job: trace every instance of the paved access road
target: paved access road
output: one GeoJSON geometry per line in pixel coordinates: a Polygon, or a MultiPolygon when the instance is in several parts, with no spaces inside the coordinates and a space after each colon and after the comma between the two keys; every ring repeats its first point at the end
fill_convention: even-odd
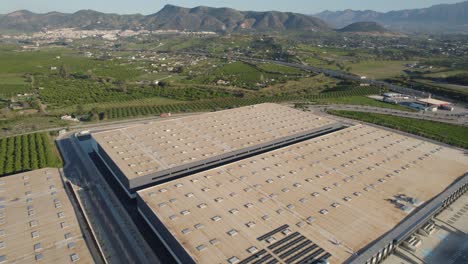
{"type": "Polygon", "coordinates": [[[56,141],[59,147],[65,161],[64,174],[71,182],[81,186],[86,210],[90,212],[89,216],[92,220],[94,228],[99,235],[98,238],[106,251],[106,256],[108,263],[160,263],[160,262],[141,236],[131,220],[124,210],[120,207],[119,202],[107,185],[97,169],[87,155],[83,153],[73,137],[67,137],[56,141]]]}

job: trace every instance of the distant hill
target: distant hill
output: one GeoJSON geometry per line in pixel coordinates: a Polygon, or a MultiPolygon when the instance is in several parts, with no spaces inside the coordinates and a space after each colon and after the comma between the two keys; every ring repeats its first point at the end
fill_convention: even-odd
{"type": "Polygon", "coordinates": [[[345,34],[351,34],[364,35],[375,36],[398,37],[404,37],[405,35],[401,33],[391,31],[387,29],[381,25],[376,22],[355,22],[343,28],[335,30],[337,31],[337,32],[345,34]]]}
{"type": "Polygon", "coordinates": [[[207,7],[185,8],[171,5],[167,5],[161,10],[155,14],[147,16],[143,19],[143,23],[151,29],[174,29],[196,31],[204,30],[205,31],[238,31],[243,30],[266,31],[296,30],[317,31],[329,30],[328,26],[321,20],[316,18],[301,14],[286,12],[279,12],[273,11],[263,12],[243,11],[227,8],[215,8],[207,7]]]}
{"type": "Polygon", "coordinates": [[[390,30],[402,32],[416,32],[439,33],[443,32],[460,33],[468,33],[468,1],[464,1],[456,4],[447,4],[435,5],[428,8],[394,11],[383,13],[370,10],[362,11],[347,10],[335,12],[327,11],[314,15],[325,21],[330,25],[336,28],[341,28],[356,22],[367,21],[373,21],[381,24],[390,30]]]}
{"type": "Polygon", "coordinates": [[[390,31],[379,24],[375,22],[356,22],[336,31],[343,33],[389,33],[392,31],[390,31]]]}
{"type": "Polygon", "coordinates": [[[84,29],[134,29],[143,28],[151,30],[166,29],[180,30],[228,32],[235,31],[274,31],[291,30],[314,31],[325,31],[330,30],[326,23],[317,18],[297,13],[271,11],[265,12],[241,11],[228,8],[215,8],[207,7],[185,8],[167,4],[163,9],[156,13],[148,16],[138,15],[123,15],[102,13],[91,10],[82,10],[72,14],[53,12],[42,14],[38,14],[25,10],[17,11],[0,17],[0,30],[33,31],[38,31],[44,28],[52,29],[70,27],[84,29]]]}
{"type": "Polygon", "coordinates": [[[145,16],[139,15],[129,15],[107,14],[98,12],[91,10],[82,10],[72,14],[69,14],[57,12],[52,12],[44,14],[38,14],[25,10],[21,10],[6,15],[0,16],[0,30],[10,30],[34,32],[39,31],[44,28],[48,28],[52,29],[57,28],[61,28],[74,27],[84,29],[122,29],[135,28],[141,25],[139,21],[145,16]]]}

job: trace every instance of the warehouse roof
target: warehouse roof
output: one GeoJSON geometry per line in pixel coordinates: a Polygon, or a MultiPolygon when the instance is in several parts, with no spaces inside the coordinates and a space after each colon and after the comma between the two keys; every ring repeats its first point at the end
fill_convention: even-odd
{"type": "Polygon", "coordinates": [[[358,125],[327,135],[306,141],[207,171],[142,190],[137,193],[171,233],[197,263],[236,263],[246,259],[266,258],[292,262],[320,256],[330,256],[331,263],[340,263],[397,225],[416,207],[434,197],[465,173],[468,166],[468,159],[462,152],[370,126],[358,125]]]}
{"type": "Polygon", "coordinates": [[[226,155],[234,151],[265,143],[288,136],[306,132],[310,130],[335,123],[331,120],[287,107],[274,104],[262,104],[251,106],[158,122],[133,126],[126,128],[92,134],[94,138],[129,180],[184,165],[222,155],[226,155]]]}
{"type": "Polygon", "coordinates": [[[45,263],[92,263],[93,261],[83,237],[75,215],[74,210],[65,191],[57,169],[47,168],[0,178],[0,256],[6,263],[34,263],[41,260],[45,263]]]}
{"type": "Polygon", "coordinates": [[[418,99],[418,101],[424,103],[437,106],[445,105],[449,105],[452,103],[448,102],[439,100],[431,98],[426,98],[428,99],[418,99]]]}

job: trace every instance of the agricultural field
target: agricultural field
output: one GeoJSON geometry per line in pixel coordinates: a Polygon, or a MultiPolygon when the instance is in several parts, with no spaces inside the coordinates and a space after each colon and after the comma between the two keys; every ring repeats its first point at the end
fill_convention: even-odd
{"type": "Polygon", "coordinates": [[[28,132],[46,129],[57,128],[64,128],[71,125],[73,125],[76,123],[73,123],[61,120],[58,116],[48,115],[31,115],[29,116],[8,116],[8,119],[0,119],[0,137],[26,133],[28,132]]]}
{"type": "Polygon", "coordinates": [[[177,101],[207,99],[232,96],[228,91],[217,89],[207,89],[203,87],[193,86],[184,86],[180,87],[174,86],[167,87],[153,86],[142,86],[102,82],[89,79],[71,78],[61,78],[57,76],[49,76],[48,78],[40,77],[36,78],[39,86],[42,87],[39,93],[41,101],[47,104],[49,109],[63,109],[62,111],[70,108],[70,106],[83,105],[88,109],[94,106],[103,106],[115,104],[128,104],[147,101],[149,104],[158,103],[165,104],[177,101]]]}
{"type": "Polygon", "coordinates": [[[301,78],[297,80],[290,80],[284,83],[275,84],[265,88],[261,89],[258,93],[262,96],[306,96],[317,95],[325,90],[338,85],[338,81],[323,75],[316,75],[316,76],[304,78],[301,78]]]}
{"type": "Polygon", "coordinates": [[[269,63],[261,63],[256,66],[261,70],[266,71],[264,72],[278,73],[282,74],[299,75],[303,75],[304,73],[305,72],[299,69],[287,66],[269,63]]]}
{"type": "Polygon", "coordinates": [[[400,117],[382,114],[358,112],[350,111],[332,110],[328,113],[339,116],[379,125],[399,130],[445,143],[462,148],[468,149],[468,128],[466,127],[431,121],[400,117]]]}
{"type": "Polygon", "coordinates": [[[35,51],[5,50],[0,49],[0,74],[45,74],[56,73],[61,65],[66,66],[70,72],[98,76],[104,76],[121,80],[134,78],[145,73],[137,69],[139,65],[128,65],[127,60],[101,60],[85,57],[78,53],[70,49],[62,48],[55,48],[53,49],[43,49],[35,51]]]}
{"type": "Polygon", "coordinates": [[[61,162],[57,152],[52,142],[50,135],[46,133],[36,133],[32,134],[22,135],[0,139],[0,176],[8,175],[16,173],[38,169],[46,167],[57,167],[61,166],[61,162]]]}
{"type": "Polygon", "coordinates": [[[347,66],[351,67],[350,72],[360,76],[365,76],[372,79],[385,79],[404,74],[403,70],[406,69],[405,64],[414,62],[402,61],[363,61],[358,63],[348,64],[347,66]]]}
{"type": "Polygon", "coordinates": [[[301,73],[305,73],[289,67],[284,67],[268,64],[260,64],[259,66],[238,61],[227,63],[215,69],[209,74],[194,78],[194,82],[197,82],[207,84],[215,84],[219,81],[223,81],[226,84],[232,86],[256,90],[278,83],[283,83],[291,79],[296,79],[302,75],[301,73]]]}
{"type": "MultiPolygon", "coordinates": [[[[144,98],[132,100],[128,100],[111,102],[106,102],[86,104],[80,105],[81,109],[86,112],[98,109],[118,108],[138,106],[153,105],[161,105],[174,104],[184,102],[179,100],[162,97],[150,97],[148,98],[144,98]]],[[[55,109],[48,110],[48,113],[57,115],[65,113],[73,113],[77,110],[77,106],[74,105],[70,106],[66,106],[55,109]]]]}
{"type": "MultiPolygon", "coordinates": [[[[0,74],[15,74],[38,73],[46,73],[50,71],[50,67],[55,66],[59,66],[61,62],[57,57],[60,56],[69,55],[71,51],[62,48],[58,48],[54,50],[28,51],[22,51],[14,49],[0,49],[0,74]]],[[[68,60],[76,59],[79,60],[83,60],[85,58],[73,57],[68,60]]]]}
{"type": "Polygon", "coordinates": [[[153,106],[149,105],[145,106],[120,107],[107,109],[104,110],[104,119],[122,119],[132,117],[138,117],[154,115],[171,112],[172,113],[197,112],[208,111],[213,111],[263,103],[301,102],[323,100],[330,98],[346,97],[350,96],[367,95],[375,94],[378,90],[377,88],[367,87],[359,87],[341,91],[335,91],[323,92],[315,95],[301,96],[295,95],[273,96],[237,98],[220,98],[208,100],[203,100],[158,106],[153,106]]]}
{"type": "Polygon", "coordinates": [[[405,65],[409,63],[415,63],[410,61],[396,60],[387,60],[379,59],[375,56],[368,53],[362,50],[357,49],[348,51],[344,49],[328,48],[323,48],[308,46],[302,46],[298,47],[299,53],[298,57],[304,62],[312,66],[334,70],[348,71],[359,76],[366,76],[373,79],[384,79],[404,74],[403,70],[406,69],[405,65]]]}
{"type": "Polygon", "coordinates": [[[28,93],[32,91],[30,83],[27,83],[25,77],[18,74],[0,74],[0,98],[8,99],[9,98],[18,94],[28,93]]]}

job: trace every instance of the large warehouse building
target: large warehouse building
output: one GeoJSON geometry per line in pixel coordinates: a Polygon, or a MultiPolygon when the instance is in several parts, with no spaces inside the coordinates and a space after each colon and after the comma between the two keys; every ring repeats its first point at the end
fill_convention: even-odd
{"type": "Polygon", "coordinates": [[[138,207],[141,214],[180,263],[316,263],[326,259],[331,263],[342,263],[361,254],[363,250],[416,212],[454,183],[460,180],[467,171],[468,159],[462,151],[444,147],[411,137],[364,125],[357,125],[319,137],[307,140],[225,165],[138,191],[138,207]]]}
{"type": "Polygon", "coordinates": [[[0,178],[0,263],[95,263],[85,242],[72,205],[65,191],[59,174],[58,169],[47,168],[0,178]]]}
{"type": "Polygon", "coordinates": [[[332,263],[377,263],[394,248],[396,242],[460,194],[461,188],[468,189],[468,160],[462,151],[441,146],[411,137],[366,125],[345,126],[338,122],[309,113],[274,104],[263,104],[134,126],[92,134],[92,148],[101,158],[117,180],[129,197],[137,197],[138,210],[179,263],[269,263],[318,263],[325,259],[332,263]]]}
{"type": "Polygon", "coordinates": [[[286,107],[274,104],[262,104],[229,110],[134,126],[122,129],[93,133],[93,148],[109,168],[123,188],[130,197],[135,197],[135,191],[149,186],[211,167],[266,151],[296,142],[341,129],[343,125],[328,119],[286,107]]]}

